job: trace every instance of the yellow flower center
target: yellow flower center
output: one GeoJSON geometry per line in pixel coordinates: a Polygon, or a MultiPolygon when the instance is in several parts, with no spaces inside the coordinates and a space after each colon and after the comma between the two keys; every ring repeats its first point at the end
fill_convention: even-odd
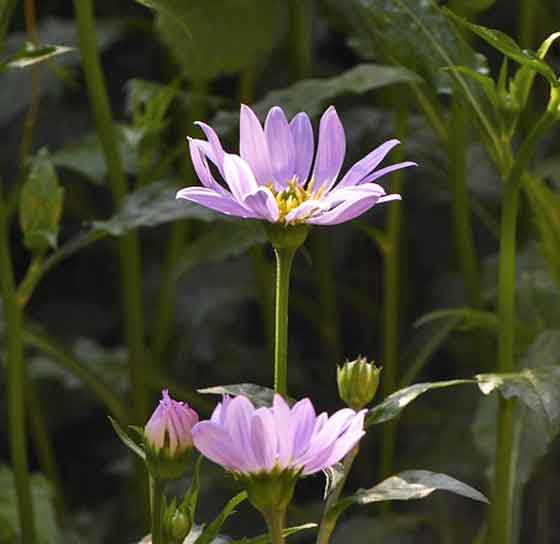
{"type": "MultiPolygon", "coordinates": [[[[280,191],[276,191],[272,183],[268,184],[268,188],[270,189],[274,196],[278,205],[279,211],[279,217],[278,222],[284,223],[288,214],[304,202],[308,200],[320,198],[324,191],[323,186],[316,192],[313,191],[314,179],[310,180],[305,189],[298,184],[295,177],[288,182],[287,187],[280,191]]],[[[304,223],[311,213],[292,222],[295,223],[304,223]]]]}

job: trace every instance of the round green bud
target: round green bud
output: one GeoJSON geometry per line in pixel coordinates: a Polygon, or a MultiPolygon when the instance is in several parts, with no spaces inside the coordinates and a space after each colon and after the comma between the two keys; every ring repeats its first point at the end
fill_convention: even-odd
{"type": "Polygon", "coordinates": [[[357,359],[346,363],[337,369],[337,379],[339,395],[341,399],[345,402],[347,406],[357,411],[361,409],[372,401],[376,393],[379,383],[379,377],[381,369],[370,363],[363,356],[357,359]]]}
{"type": "Polygon", "coordinates": [[[191,531],[192,523],[188,515],[180,510],[176,510],[171,517],[169,521],[169,526],[165,528],[170,537],[173,542],[178,542],[182,543],[191,531]]]}

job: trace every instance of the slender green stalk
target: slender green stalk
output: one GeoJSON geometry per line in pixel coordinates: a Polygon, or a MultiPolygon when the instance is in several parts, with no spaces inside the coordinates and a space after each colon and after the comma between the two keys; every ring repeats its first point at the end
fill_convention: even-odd
{"type": "MultiPolygon", "coordinates": [[[[177,286],[176,265],[186,249],[187,241],[189,237],[190,223],[186,221],[175,221],[172,226],[164,260],[162,275],[154,325],[153,341],[153,352],[156,363],[161,366],[173,332],[173,323],[177,286]]],[[[181,131],[185,134],[192,134],[194,122],[203,118],[207,105],[207,94],[206,82],[193,82],[191,89],[191,109],[186,113],[182,113],[181,118],[185,120],[181,125],[181,131]]],[[[187,147],[185,147],[185,151],[180,162],[180,170],[186,184],[190,185],[196,179],[188,158],[187,147]]]]}
{"type": "Polygon", "coordinates": [[[288,316],[289,294],[290,276],[293,259],[296,249],[275,248],[276,264],[276,289],[275,312],[275,346],[274,387],[275,391],[285,397],[287,396],[287,364],[288,342],[288,316]]]}
{"type": "MultiPolygon", "coordinates": [[[[127,182],[118,148],[113,119],[101,66],[97,45],[95,23],[92,0],[74,0],[74,4],[78,31],[78,38],[89,96],[98,132],[107,164],[111,190],[116,206],[121,205],[127,193],[127,182]]],[[[141,294],[141,270],[139,241],[136,233],[130,233],[119,239],[119,254],[121,273],[121,287],[123,295],[125,333],[129,358],[128,362],[131,394],[133,421],[142,424],[148,416],[148,394],[145,369],[146,359],[144,340],[144,324],[141,294]]]]}
{"type": "Polygon", "coordinates": [[[286,513],[285,510],[277,510],[269,513],[263,514],[269,531],[270,539],[271,544],[283,544],[285,540],[283,533],[285,522],[286,513]]]}
{"type": "Polygon", "coordinates": [[[456,251],[465,287],[467,301],[472,308],[480,308],[482,304],[482,297],[476,250],[473,236],[473,232],[467,187],[467,159],[466,152],[468,148],[467,133],[468,133],[467,110],[462,100],[455,93],[453,97],[449,149],[449,159],[452,177],[452,218],[456,251]]]}
{"type": "Polygon", "coordinates": [[[519,42],[522,48],[531,48],[535,47],[535,23],[539,14],[538,3],[534,2],[534,0],[520,0],[519,9],[519,42]]]}
{"type": "MultiPolygon", "coordinates": [[[[547,110],[533,128],[518,151],[505,183],[505,191],[502,209],[498,281],[498,308],[499,330],[498,372],[506,373],[514,370],[515,320],[515,293],[516,235],[520,188],[529,163],[543,134],[551,127],[555,120],[560,99],[559,89],[553,89],[547,110]]],[[[510,544],[512,536],[512,461],[512,453],[514,414],[514,401],[501,399],[498,412],[498,430],[495,465],[495,487],[489,541],[493,544],[510,544]]]]}
{"type": "Polygon", "coordinates": [[[28,544],[34,544],[36,539],[27,455],[27,440],[25,418],[25,372],[23,356],[22,321],[21,310],[17,302],[11,255],[9,247],[9,234],[6,219],[2,186],[0,181],[0,282],[2,294],[3,308],[6,325],[6,353],[5,357],[7,374],[8,426],[10,441],[11,460],[14,472],[20,528],[22,541],[28,544]]]}
{"type": "Polygon", "coordinates": [[[312,57],[312,19],[311,14],[312,6],[310,0],[288,0],[289,16],[290,18],[289,37],[292,50],[292,61],[293,71],[295,79],[302,79],[310,76],[312,57]]]}
{"type": "MultiPolygon", "coordinates": [[[[381,390],[384,398],[393,393],[397,386],[398,374],[400,309],[400,294],[401,290],[400,279],[401,255],[400,246],[403,216],[401,202],[393,202],[388,208],[387,212],[388,216],[387,231],[388,248],[384,255],[384,288],[385,298],[383,310],[384,318],[383,344],[384,348],[383,363],[383,376],[381,390]]],[[[383,426],[380,459],[380,474],[382,478],[388,476],[392,471],[395,446],[395,422],[390,422],[383,426]]],[[[407,106],[400,104],[396,113],[397,131],[397,137],[402,140],[406,137],[408,112],[407,106]]],[[[390,192],[402,194],[403,188],[403,170],[393,173],[390,184],[390,192]]],[[[402,160],[403,150],[399,148],[397,160],[402,160]]]]}
{"type": "Polygon", "coordinates": [[[152,544],[164,544],[162,532],[162,514],[163,498],[164,482],[161,480],[150,476],[150,497],[151,519],[151,540],[152,544]]]}
{"type": "Polygon", "coordinates": [[[335,528],[338,516],[333,517],[330,514],[331,509],[335,506],[346,482],[352,466],[359,451],[359,445],[357,445],[346,455],[343,461],[343,473],[335,487],[329,496],[325,504],[319,528],[316,544],[328,544],[331,536],[335,528]]]}

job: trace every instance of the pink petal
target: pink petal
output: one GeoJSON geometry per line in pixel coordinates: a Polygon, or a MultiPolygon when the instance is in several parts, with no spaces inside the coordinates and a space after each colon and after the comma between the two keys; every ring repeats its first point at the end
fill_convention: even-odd
{"type": "Polygon", "coordinates": [[[295,173],[296,151],[292,134],[284,113],[280,107],[273,107],[270,110],[265,121],[265,132],[270,158],[273,176],[278,186],[286,187],[288,182],[292,179],[295,173]]]}
{"type": "Polygon", "coordinates": [[[195,447],[206,457],[230,470],[242,472],[245,468],[245,463],[233,444],[229,435],[225,430],[213,422],[209,421],[204,421],[197,424],[193,429],[192,434],[195,447]]]}
{"type": "Polygon", "coordinates": [[[191,159],[196,173],[203,185],[221,194],[225,194],[226,190],[217,182],[212,174],[207,161],[207,157],[215,163],[214,153],[208,143],[204,141],[191,138],[187,138],[188,140],[191,159]]]}
{"type": "Polygon", "coordinates": [[[377,171],[373,173],[361,182],[363,184],[374,181],[390,173],[401,169],[410,167],[417,166],[417,163],[409,161],[398,163],[386,167],[377,171]]]}
{"type": "Polygon", "coordinates": [[[243,159],[236,155],[230,154],[226,154],[224,160],[224,174],[225,180],[229,187],[235,199],[241,204],[247,195],[256,191],[258,187],[255,177],[250,167],[243,159]]]}
{"type": "Polygon", "coordinates": [[[254,412],[251,423],[251,446],[253,455],[260,470],[271,470],[275,465],[277,458],[277,436],[275,430],[274,419],[270,410],[266,408],[260,408],[254,412]]]}
{"type": "Polygon", "coordinates": [[[299,184],[304,185],[308,180],[310,170],[313,159],[314,147],[314,139],[312,126],[307,114],[300,112],[294,117],[290,123],[290,129],[292,134],[296,152],[295,171],[299,184]]]}
{"type": "Polygon", "coordinates": [[[222,175],[224,175],[223,168],[223,161],[225,153],[222,146],[219,138],[213,128],[205,123],[201,122],[194,123],[199,126],[204,132],[211,147],[213,154],[215,160],[214,161],[219,170],[222,175]]]}
{"type": "Polygon", "coordinates": [[[244,201],[244,206],[253,211],[257,216],[270,222],[277,222],[279,217],[279,209],[278,204],[272,193],[268,187],[259,186],[253,193],[245,196],[244,201]]]}
{"type": "Polygon", "coordinates": [[[234,201],[231,197],[219,194],[210,189],[201,187],[189,187],[178,191],[176,198],[182,198],[188,200],[227,215],[245,218],[257,218],[258,216],[251,211],[234,201]]]}
{"type": "Polygon", "coordinates": [[[259,120],[251,109],[247,105],[242,105],[240,113],[240,155],[248,164],[252,170],[259,185],[264,185],[273,181],[269,152],[264,132],[259,120]]]}

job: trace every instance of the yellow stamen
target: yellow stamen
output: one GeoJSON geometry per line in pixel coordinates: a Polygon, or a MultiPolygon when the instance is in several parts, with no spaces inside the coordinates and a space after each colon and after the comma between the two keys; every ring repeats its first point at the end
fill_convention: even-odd
{"type": "MultiPolygon", "coordinates": [[[[276,200],[280,212],[278,221],[283,223],[288,214],[304,202],[308,200],[321,198],[324,192],[324,187],[313,193],[314,179],[310,180],[305,189],[298,184],[295,177],[288,182],[287,187],[280,191],[276,191],[272,182],[265,185],[270,189],[276,200]]],[[[305,216],[292,223],[304,223],[308,216],[305,216]]]]}

